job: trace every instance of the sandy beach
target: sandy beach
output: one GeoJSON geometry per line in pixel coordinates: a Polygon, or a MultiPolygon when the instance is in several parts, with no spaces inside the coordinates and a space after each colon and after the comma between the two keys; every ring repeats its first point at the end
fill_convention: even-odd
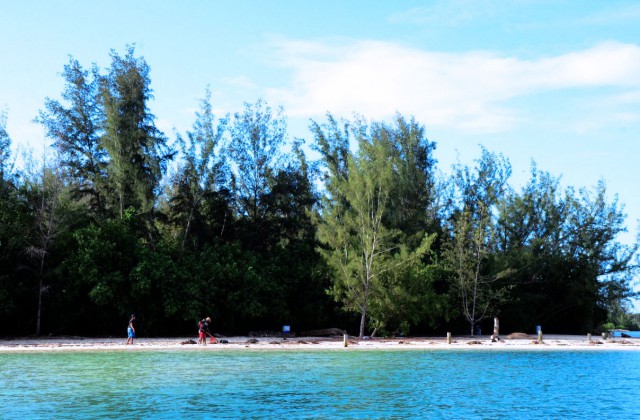
{"type": "Polygon", "coordinates": [[[589,351],[616,350],[631,350],[640,351],[640,339],[630,338],[614,338],[604,339],[600,336],[592,336],[590,342],[588,336],[566,335],[550,335],[544,335],[542,344],[537,342],[537,337],[532,335],[515,338],[503,338],[497,342],[492,342],[489,336],[465,337],[453,337],[450,345],[445,337],[414,337],[386,339],[378,338],[360,340],[355,337],[350,337],[346,348],[343,337],[230,337],[221,338],[228,343],[200,345],[194,344],[197,339],[193,337],[151,338],[137,338],[134,345],[126,345],[126,338],[45,337],[35,338],[0,338],[0,353],[17,352],[80,351],[138,351],[161,350],[202,351],[251,350],[265,351],[274,350],[333,350],[348,351],[371,350],[581,350],[589,351]]]}

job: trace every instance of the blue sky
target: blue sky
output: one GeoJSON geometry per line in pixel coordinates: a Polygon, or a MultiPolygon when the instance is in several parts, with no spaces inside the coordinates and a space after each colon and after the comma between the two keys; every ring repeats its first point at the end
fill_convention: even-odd
{"type": "Polygon", "coordinates": [[[620,239],[629,243],[635,238],[640,213],[640,2],[632,1],[338,1],[135,1],[43,1],[3,2],[0,8],[0,109],[8,113],[7,127],[16,147],[29,146],[41,151],[45,142],[42,129],[32,122],[47,97],[58,98],[65,84],[59,74],[71,55],[87,68],[93,63],[107,68],[111,48],[124,55],[126,44],[133,44],[150,66],[155,99],[149,104],[159,128],[172,138],[174,128],[182,132],[190,127],[199,100],[210,85],[216,115],[242,110],[243,103],[263,98],[272,106],[283,106],[288,117],[290,136],[312,140],[307,129],[309,119],[323,120],[325,112],[349,118],[355,112],[375,120],[389,119],[396,112],[412,115],[427,128],[427,136],[438,144],[436,154],[441,169],[447,171],[456,160],[470,164],[480,153],[479,143],[510,158],[514,171],[512,184],[516,186],[528,179],[532,159],[541,169],[561,177],[565,186],[589,187],[604,178],[612,198],[616,193],[625,205],[630,232],[620,239]]]}

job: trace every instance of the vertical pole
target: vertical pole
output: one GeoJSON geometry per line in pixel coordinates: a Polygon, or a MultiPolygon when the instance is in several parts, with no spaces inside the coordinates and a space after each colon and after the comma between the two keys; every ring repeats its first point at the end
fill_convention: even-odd
{"type": "Polygon", "coordinates": [[[587,336],[587,341],[590,342],[592,341],[591,334],[592,333],[588,333],[587,336]]]}
{"type": "Polygon", "coordinates": [[[500,340],[499,335],[499,319],[496,317],[494,317],[494,324],[493,333],[491,337],[492,342],[498,341],[500,340]]]}
{"type": "Polygon", "coordinates": [[[538,332],[538,341],[539,343],[543,343],[543,334],[541,328],[538,332]]]}
{"type": "Polygon", "coordinates": [[[347,347],[348,345],[348,336],[349,335],[345,334],[344,333],[343,340],[344,347],[347,347]]]}
{"type": "Polygon", "coordinates": [[[451,336],[451,332],[447,332],[447,344],[451,344],[452,342],[451,336]]]}

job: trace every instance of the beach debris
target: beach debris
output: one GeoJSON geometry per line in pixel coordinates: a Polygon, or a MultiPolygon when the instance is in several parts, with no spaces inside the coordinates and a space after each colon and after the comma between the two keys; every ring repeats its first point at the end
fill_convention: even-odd
{"type": "Polygon", "coordinates": [[[610,340],[609,343],[616,344],[635,344],[631,342],[632,341],[626,340],[610,340]]]}
{"type": "Polygon", "coordinates": [[[282,342],[276,341],[272,341],[268,344],[275,344],[279,345],[283,343],[282,342]]]}
{"type": "Polygon", "coordinates": [[[298,340],[297,343],[300,344],[308,344],[308,343],[302,340],[298,340]]]}
{"type": "Polygon", "coordinates": [[[217,341],[221,344],[228,344],[229,342],[229,341],[225,339],[221,339],[217,341]]]}
{"type": "Polygon", "coordinates": [[[506,337],[509,339],[527,339],[531,338],[528,334],[521,332],[515,332],[510,334],[506,337]]]}
{"type": "Polygon", "coordinates": [[[248,334],[249,337],[284,337],[282,338],[290,337],[294,337],[296,334],[292,332],[288,331],[280,331],[264,330],[260,330],[258,331],[250,331],[248,334]]]}
{"type": "Polygon", "coordinates": [[[190,340],[183,341],[179,344],[184,345],[197,344],[196,341],[190,339],[190,340]]]}
{"type": "Polygon", "coordinates": [[[305,331],[301,332],[299,336],[312,337],[336,336],[343,336],[347,332],[343,330],[338,328],[325,328],[327,329],[322,329],[305,331]]]}
{"type": "Polygon", "coordinates": [[[482,343],[481,341],[475,340],[470,340],[472,341],[468,341],[467,344],[472,345],[481,345],[482,343]]]}
{"type": "Polygon", "coordinates": [[[255,338],[252,338],[248,340],[247,339],[246,344],[255,344],[259,343],[259,340],[255,338]]]}
{"type": "Polygon", "coordinates": [[[589,340],[588,345],[599,345],[604,344],[600,341],[590,341],[589,340]]]}

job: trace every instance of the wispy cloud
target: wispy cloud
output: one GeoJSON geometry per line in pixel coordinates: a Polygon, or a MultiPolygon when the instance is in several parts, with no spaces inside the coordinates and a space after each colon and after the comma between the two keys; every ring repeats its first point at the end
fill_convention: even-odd
{"type": "Polygon", "coordinates": [[[630,23],[636,25],[640,17],[640,4],[636,3],[631,3],[623,6],[617,5],[610,5],[606,2],[605,2],[601,11],[585,16],[577,21],[578,24],[589,25],[619,25],[622,23],[630,23]]]}
{"type": "Polygon", "coordinates": [[[498,2],[494,0],[448,0],[433,3],[427,6],[414,7],[408,10],[396,13],[390,16],[388,20],[392,23],[422,25],[444,25],[454,27],[459,26],[480,19],[491,19],[503,9],[505,5],[499,6],[498,2]]]}
{"type": "Polygon", "coordinates": [[[268,89],[267,98],[285,106],[288,116],[319,116],[329,111],[338,115],[348,116],[355,112],[371,118],[385,119],[397,112],[413,115],[430,125],[445,126],[484,132],[497,132],[510,129],[522,117],[511,101],[533,94],[589,88],[615,88],[632,91],[640,87],[640,45],[606,42],[588,49],[550,57],[528,60],[487,52],[446,53],[420,50],[393,43],[373,41],[356,41],[338,46],[298,41],[283,41],[278,46],[279,64],[292,73],[289,86],[268,89]]]}

